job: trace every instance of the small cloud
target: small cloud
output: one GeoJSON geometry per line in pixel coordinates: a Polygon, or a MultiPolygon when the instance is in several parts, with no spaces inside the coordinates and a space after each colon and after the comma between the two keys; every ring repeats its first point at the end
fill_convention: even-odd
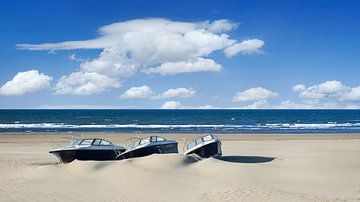
{"type": "Polygon", "coordinates": [[[174,101],[168,101],[164,103],[161,107],[161,109],[178,109],[182,107],[182,104],[180,102],[174,101]]]}
{"type": "Polygon", "coordinates": [[[159,97],[164,98],[169,98],[173,97],[182,98],[193,97],[191,96],[195,95],[196,91],[191,88],[175,88],[173,89],[169,89],[159,95],[159,97]]]}
{"type": "Polygon", "coordinates": [[[244,55],[247,54],[252,54],[261,53],[260,48],[264,45],[264,41],[257,39],[248,39],[250,40],[245,40],[239,43],[234,44],[224,49],[224,54],[225,52],[226,57],[231,57],[236,55],[239,53],[244,55]]]}
{"type": "Polygon", "coordinates": [[[302,84],[298,84],[292,87],[292,89],[293,91],[298,93],[303,92],[306,88],[306,86],[302,84]]]}
{"type": "Polygon", "coordinates": [[[300,84],[293,86],[293,91],[297,93],[300,99],[300,103],[293,102],[288,100],[281,103],[278,108],[301,108],[305,109],[336,108],[359,108],[359,104],[355,102],[360,101],[360,86],[356,87],[352,87],[344,85],[341,81],[335,80],[331,80],[307,87],[302,84],[300,84]]]}
{"type": "Polygon", "coordinates": [[[155,94],[151,89],[149,86],[145,85],[138,87],[132,87],[124,92],[121,96],[120,94],[120,99],[148,99],[152,98],[155,94]]]}
{"type": "Polygon", "coordinates": [[[255,88],[251,88],[241,92],[239,92],[233,97],[233,101],[236,102],[248,102],[265,100],[269,98],[273,98],[278,96],[278,93],[272,91],[261,87],[257,87],[255,88]]]}
{"type": "Polygon", "coordinates": [[[172,62],[164,63],[157,67],[155,67],[149,68],[143,71],[148,74],[153,74],[158,73],[162,75],[173,75],[181,73],[206,72],[206,71],[215,72],[220,71],[222,67],[213,60],[211,59],[198,58],[194,61],[190,61],[184,62],[185,61],[176,62],[172,62]]]}
{"type": "Polygon", "coordinates": [[[50,88],[50,82],[53,78],[51,77],[39,72],[38,70],[28,70],[30,71],[20,72],[15,75],[12,80],[6,82],[0,89],[0,95],[10,96],[14,96],[26,94],[36,92],[45,89],[50,88]]]}
{"type": "Polygon", "coordinates": [[[351,90],[345,93],[344,94],[341,99],[345,100],[354,101],[360,101],[360,86],[352,88],[351,89],[351,90]]]}
{"type": "Polygon", "coordinates": [[[220,19],[222,20],[215,20],[211,22],[210,21],[206,21],[206,23],[204,23],[206,29],[214,33],[221,33],[228,32],[237,28],[238,26],[238,24],[231,22],[230,21],[225,19],[220,19]]]}
{"type": "Polygon", "coordinates": [[[317,85],[314,85],[307,88],[304,87],[306,86],[301,86],[301,89],[298,89],[297,93],[299,93],[299,97],[302,99],[319,99],[331,97],[341,97],[344,93],[348,92],[351,88],[342,84],[341,82],[336,80],[331,80],[333,81],[326,81],[317,85]]]}
{"type": "Polygon", "coordinates": [[[76,56],[75,52],[74,54],[71,54],[68,58],[70,61],[75,62],[84,62],[85,60],[76,56]]]}
{"type": "Polygon", "coordinates": [[[97,94],[106,90],[110,88],[117,88],[121,86],[120,81],[94,72],[75,72],[69,75],[61,77],[56,85],[55,90],[56,90],[55,94],[62,95],[62,94],[77,95],[88,95],[97,94]]]}
{"type": "Polygon", "coordinates": [[[71,61],[76,61],[77,57],[76,59],[76,54],[72,54],[67,58],[71,61]]]}
{"type": "Polygon", "coordinates": [[[154,93],[150,87],[146,85],[141,86],[137,87],[132,87],[127,90],[121,95],[120,94],[120,99],[152,99],[173,98],[187,98],[192,96],[195,95],[196,91],[191,88],[177,88],[169,89],[163,92],[158,94],[154,93]]]}

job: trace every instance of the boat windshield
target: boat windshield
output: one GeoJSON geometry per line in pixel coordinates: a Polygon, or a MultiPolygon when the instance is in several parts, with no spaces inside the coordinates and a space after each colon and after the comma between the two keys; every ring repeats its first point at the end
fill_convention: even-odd
{"type": "Polygon", "coordinates": [[[157,142],[165,141],[165,139],[161,137],[157,136],[151,136],[140,140],[138,140],[129,145],[128,146],[129,149],[132,149],[137,147],[141,145],[157,142]]]}
{"type": "Polygon", "coordinates": [[[105,146],[112,145],[112,143],[106,140],[100,139],[95,139],[92,144],[92,145],[97,146],[105,146]]]}
{"type": "Polygon", "coordinates": [[[77,145],[88,145],[101,146],[105,146],[112,145],[112,143],[106,140],[102,139],[74,139],[76,140],[72,140],[68,145],[70,146],[77,145]]]}
{"type": "Polygon", "coordinates": [[[80,144],[81,145],[91,145],[94,139],[83,139],[80,144]]]}
{"type": "Polygon", "coordinates": [[[204,142],[210,141],[214,139],[215,139],[213,135],[206,135],[208,136],[204,136],[200,138],[194,140],[187,144],[187,146],[186,146],[188,150],[204,142]]]}
{"type": "Polygon", "coordinates": [[[165,139],[161,137],[157,136],[151,136],[151,142],[158,142],[165,141],[165,139]]]}
{"type": "Polygon", "coordinates": [[[79,145],[82,140],[83,139],[74,139],[76,140],[71,140],[69,144],[68,143],[69,146],[74,145],[79,145]]]}

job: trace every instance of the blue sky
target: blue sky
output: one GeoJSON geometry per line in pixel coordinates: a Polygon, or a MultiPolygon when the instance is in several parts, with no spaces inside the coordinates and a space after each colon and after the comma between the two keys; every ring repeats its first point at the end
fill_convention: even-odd
{"type": "Polygon", "coordinates": [[[169,1],[22,1],[1,1],[0,6],[0,23],[2,27],[0,43],[0,108],[223,108],[359,108],[360,104],[360,37],[360,3],[356,1],[185,1],[178,2],[169,1]],[[58,43],[80,41],[82,45],[75,44],[65,45],[58,43]],[[102,34],[100,28],[111,27],[102,34]]]}

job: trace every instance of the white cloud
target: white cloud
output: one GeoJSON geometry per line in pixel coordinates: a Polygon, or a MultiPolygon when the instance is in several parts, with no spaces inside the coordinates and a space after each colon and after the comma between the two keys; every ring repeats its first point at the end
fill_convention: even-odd
{"type": "Polygon", "coordinates": [[[84,59],[80,57],[81,58],[77,57],[78,56],[74,53],[72,54],[68,57],[68,61],[69,60],[72,62],[83,62],[86,60],[84,59]]]}
{"type": "Polygon", "coordinates": [[[180,102],[174,101],[168,101],[164,103],[161,107],[161,109],[178,109],[182,107],[182,104],[180,102]]]}
{"type": "Polygon", "coordinates": [[[231,57],[234,56],[239,53],[242,54],[250,54],[261,53],[260,48],[263,47],[264,43],[264,41],[257,39],[248,39],[250,40],[245,40],[239,43],[234,44],[224,49],[224,52],[227,57],[231,57]]]}
{"type": "Polygon", "coordinates": [[[69,75],[61,77],[56,85],[55,90],[56,90],[55,94],[59,94],[82,95],[87,95],[96,94],[104,91],[110,88],[117,88],[121,86],[120,82],[118,80],[93,72],[75,72],[69,75]]]}
{"type": "Polygon", "coordinates": [[[20,72],[15,75],[12,80],[6,82],[0,89],[0,95],[12,96],[17,95],[21,95],[29,93],[31,93],[45,89],[50,88],[50,82],[53,78],[51,77],[39,72],[38,70],[28,70],[30,71],[20,72]]]}
{"type": "Polygon", "coordinates": [[[109,48],[105,48],[102,52],[98,58],[81,63],[80,66],[81,71],[88,72],[95,72],[106,75],[112,77],[125,77],[134,75],[137,71],[137,69],[135,65],[128,62],[126,56],[122,55],[121,52],[118,47],[111,47],[109,48]]]}
{"type": "Polygon", "coordinates": [[[352,87],[344,85],[341,81],[333,80],[329,80],[331,81],[326,81],[319,84],[308,87],[304,85],[300,84],[293,86],[293,91],[297,92],[300,99],[300,103],[296,103],[291,101],[285,101],[280,104],[278,108],[309,108],[313,109],[320,108],[359,108],[360,105],[356,102],[360,101],[360,86],[356,87],[352,87]]]}
{"type": "MultiPolygon", "coordinates": [[[[100,36],[94,39],[79,41],[66,41],[58,43],[26,44],[17,44],[18,49],[35,50],[61,50],[84,49],[103,49],[99,57],[94,59],[85,61],[80,64],[80,71],[85,72],[94,72],[111,77],[120,77],[133,75],[140,70],[147,73],[159,73],[163,75],[171,75],[179,73],[191,72],[220,71],[221,65],[210,59],[205,57],[217,50],[222,50],[238,42],[225,33],[236,28],[237,24],[224,19],[212,21],[192,22],[182,22],[159,18],[150,18],[148,19],[138,19],[115,23],[101,27],[99,30],[100,36]]],[[[230,50],[234,49],[235,52],[249,53],[253,53],[257,52],[256,48],[263,41],[256,39],[241,42],[230,50]]],[[[76,58],[74,54],[70,59],[73,60],[76,58]]]]}
{"type": "Polygon", "coordinates": [[[211,22],[209,21],[204,22],[203,24],[204,28],[205,28],[210,31],[214,33],[222,33],[230,31],[237,28],[238,25],[234,23],[228,21],[228,20],[223,19],[221,20],[216,20],[211,22]]]}
{"type": "Polygon", "coordinates": [[[195,61],[190,61],[172,62],[164,63],[157,67],[155,67],[149,68],[143,71],[146,73],[151,74],[158,73],[162,75],[174,75],[180,73],[201,72],[206,71],[210,71],[214,72],[222,70],[221,69],[221,65],[217,64],[214,60],[210,59],[197,58],[195,61]]]}
{"type": "Polygon", "coordinates": [[[345,93],[344,94],[342,98],[344,100],[356,101],[360,101],[360,86],[352,88],[351,89],[351,90],[345,93]]]}
{"type": "Polygon", "coordinates": [[[278,95],[278,93],[272,91],[261,87],[257,87],[255,88],[251,88],[246,90],[242,92],[238,92],[233,98],[233,101],[236,102],[245,102],[258,101],[265,100],[269,98],[277,97],[278,95]]]}
{"type": "Polygon", "coordinates": [[[298,84],[292,87],[292,89],[293,91],[298,93],[303,92],[306,88],[306,86],[302,84],[298,84]]]}
{"type": "Polygon", "coordinates": [[[335,94],[341,92],[345,90],[348,90],[348,87],[343,85],[340,81],[332,80],[334,81],[327,81],[318,85],[318,90],[320,93],[331,94],[335,94]]]}
{"type": "MultiPolygon", "coordinates": [[[[212,22],[208,21],[202,22],[183,22],[175,21],[159,18],[150,18],[146,19],[138,19],[115,23],[104,26],[99,29],[100,37],[93,39],[81,41],[68,41],[57,43],[29,44],[17,44],[17,48],[31,50],[58,50],[81,49],[102,49],[110,47],[124,47],[125,51],[135,52],[134,56],[141,56],[137,53],[144,53],[150,51],[166,51],[164,50],[174,51],[178,48],[180,54],[208,54],[214,50],[221,49],[229,45],[233,44],[236,40],[231,40],[228,35],[217,33],[227,32],[236,27],[236,23],[232,23],[227,20],[216,20],[212,22]],[[184,50],[188,50],[192,53],[185,53],[184,50]],[[145,47],[142,51],[138,48],[145,47]],[[150,43],[144,44],[141,42],[148,42],[150,43]],[[178,45],[175,47],[171,46],[178,45]]],[[[153,53],[158,54],[159,52],[153,53]]]]}
{"type": "Polygon", "coordinates": [[[196,91],[191,88],[175,88],[173,89],[169,89],[164,92],[161,95],[160,93],[160,97],[165,98],[175,97],[180,98],[182,98],[193,97],[191,96],[195,95],[196,91]]]}
{"type": "Polygon", "coordinates": [[[169,89],[163,92],[158,94],[154,93],[150,87],[146,85],[141,86],[137,87],[132,87],[130,88],[121,95],[120,94],[120,99],[151,99],[172,98],[185,98],[190,97],[196,94],[195,90],[191,88],[177,88],[169,89]]]}
{"type": "Polygon", "coordinates": [[[120,94],[120,99],[148,99],[152,98],[155,94],[151,89],[149,86],[145,85],[137,87],[132,87],[126,91],[121,95],[120,94]]]}
{"type": "Polygon", "coordinates": [[[76,55],[77,54],[72,54],[67,58],[71,61],[76,61],[77,60],[76,55]]]}
{"type": "Polygon", "coordinates": [[[298,92],[301,99],[319,99],[331,97],[339,97],[343,95],[346,92],[350,90],[350,87],[343,85],[340,81],[332,80],[333,81],[328,81],[321,83],[320,84],[311,86],[307,88],[304,86],[303,90],[298,92]]]}

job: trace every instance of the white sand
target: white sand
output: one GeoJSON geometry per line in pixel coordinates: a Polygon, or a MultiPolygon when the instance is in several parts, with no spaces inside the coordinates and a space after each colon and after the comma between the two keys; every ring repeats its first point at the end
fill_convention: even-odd
{"type": "MultiPolygon", "coordinates": [[[[222,159],[207,159],[195,162],[181,154],[161,155],[154,155],[142,158],[119,161],[98,162],[92,161],[75,161],[69,164],[59,164],[56,158],[47,152],[53,148],[53,139],[46,136],[0,135],[0,201],[151,201],[360,201],[360,136],[344,140],[341,135],[334,135],[330,137],[309,135],[305,138],[296,138],[285,136],[267,140],[255,140],[237,141],[246,139],[247,136],[224,136],[222,159]]],[[[121,141],[130,135],[108,136],[115,141],[121,136],[121,141]]],[[[166,135],[166,137],[175,137],[182,140],[183,135],[166,135]]],[[[182,150],[182,142],[178,148],[182,150]]]]}

